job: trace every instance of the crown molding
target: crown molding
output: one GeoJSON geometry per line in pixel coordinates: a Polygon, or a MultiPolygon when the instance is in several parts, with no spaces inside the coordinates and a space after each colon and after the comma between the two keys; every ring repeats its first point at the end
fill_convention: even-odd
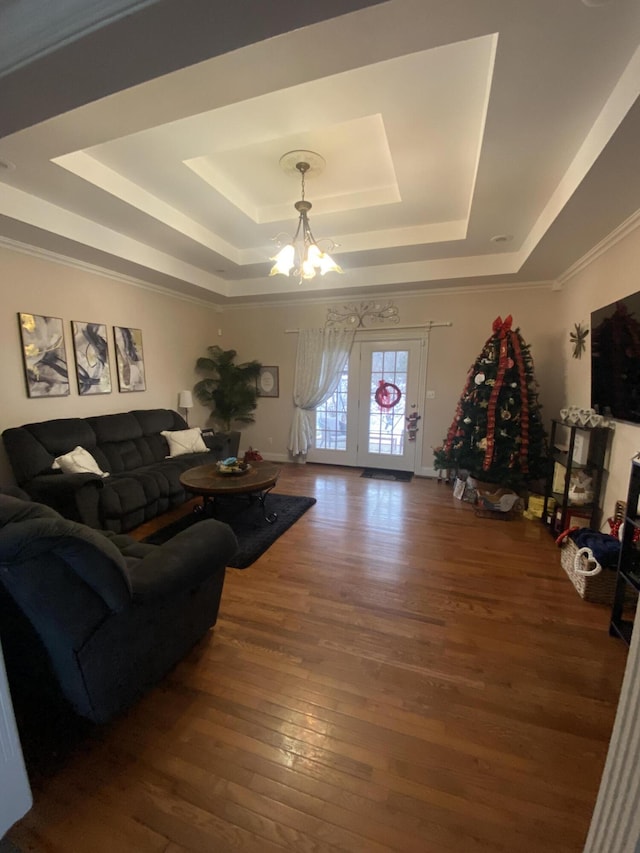
{"type": "Polygon", "coordinates": [[[190,295],[177,293],[160,285],[149,283],[128,275],[109,270],[103,267],[62,255],[52,251],[27,244],[0,235],[0,247],[42,260],[49,261],[64,266],[99,275],[106,278],[175,299],[208,308],[216,313],[222,313],[222,306],[190,295]]]}
{"type": "Polygon", "coordinates": [[[293,301],[290,294],[283,294],[269,299],[257,300],[244,300],[240,302],[231,302],[222,306],[222,312],[247,309],[276,307],[286,304],[289,308],[296,304],[313,305],[325,305],[329,302],[337,304],[345,304],[372,299],[377,301],[392,300],[400,298],[422,298],[426,296],[447,296],[465,294],[499,293],[529,290],[547,290],[552,291],[556,289],[554,281],[536,281],[538,282],[498,283],[479,285],[462,284],[431,288],[404,290],[387,290],[379,289],[367,291],[359,291],[355,294],[344,295],[334,292],[320,296],[306,296],[302,294],[293,301]]]}
{"type": "Polygon", "coordinates": [[[593,247],[563,273],[558,278],[558,284],[562,287],[596,260],[608,251],[615,245],[635,230],[640,226],[640,208],[630,216],[601,241],[593,247]]]}
{"type": "MultiPolygon", "coordinates": [[[[326,305],[328,301],[340,304],[366,299],[423,298],[427,296],[447,296],[469,294],[500,293],[529,290],[558,290],[558,283],[554,281],[538,281],[511,283],[451,284],[445,286],[416,288],[398,290],[378,288],[341,295],[337,292],[314,295],[302,293],[293,300],[290,293],[276,294],[270,297],[256,300],[249,298],[234,303],[230,297],[224,297],[225,303],[215,303],[190,295],[177,293],[163,286],[143,281],[132,276],[112,271],[98,265],[65,256],[50,250],[37,247],[0,235],[0,246],[19,253],[97,275],[178,300],[206,308],[218,314],[230,311],[275,307],[297,303],[308,305],[326,305]]],[[[637,217],[640,223],[640,210],[637,217]]]]}

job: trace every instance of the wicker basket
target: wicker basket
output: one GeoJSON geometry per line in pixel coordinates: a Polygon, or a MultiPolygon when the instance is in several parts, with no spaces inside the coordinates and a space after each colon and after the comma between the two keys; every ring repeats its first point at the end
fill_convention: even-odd
{"type": "MultiPolygon", "coordinates": [[[[581,598],[588,602],[607,605],[611,606],[614,598],[617,574],[616,570],[609,568],[603,568],[597,575],[584,575],[575,570],[575,558],[579,549],[571,538],[567,536],[561,547],[561,564],[581,598]]],[[[637,593],[628,586],[625,595],[625,604],[635,605],[637,598],[637,593]]],[[[588,568],[586,558],[583,554],[581,558],[584,569],[588,568]]]]}

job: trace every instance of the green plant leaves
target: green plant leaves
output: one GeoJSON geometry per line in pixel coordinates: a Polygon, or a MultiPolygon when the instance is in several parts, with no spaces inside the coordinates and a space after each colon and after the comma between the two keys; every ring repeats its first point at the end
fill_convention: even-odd
{"type": "Polygon", "coordinates": [[[238,353],[234,350],[224,350],[215,344],[207,349],[208,357],[199,357],[196,363],[197,372],[212,374],[197,382],[193,389],[198,401],[211,409],[214,420],[218,421],[226,431],[230,430],[233,422],[249,424],[255,421],[253,412],[257,406],[257,381],[262,365],[255,360],[238,364],[233,363],[238,353]]]}

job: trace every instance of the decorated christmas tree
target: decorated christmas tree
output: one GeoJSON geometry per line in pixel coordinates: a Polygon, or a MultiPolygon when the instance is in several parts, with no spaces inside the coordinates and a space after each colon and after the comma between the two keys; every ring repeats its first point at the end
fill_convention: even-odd
{"type": "Polygon", "coordinates": [[[499,317],[493,322],[493,333],[469,370],[465,386],[452,423],[443,445],[434,451],[436,469],[465,470],[481,481],[500,484],[515,488],[546,475],[546,437],[541,418],[533,362],[529,347],[522,338],[519,329],[512,330],[512,318],[510,314],[504,321],[499,317]]]}

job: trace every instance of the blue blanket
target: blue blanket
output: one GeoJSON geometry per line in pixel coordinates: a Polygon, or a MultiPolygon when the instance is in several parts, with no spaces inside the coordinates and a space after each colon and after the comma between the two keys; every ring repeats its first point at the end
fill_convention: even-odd
{"type": "Polygon", "coordinates": [[[575,543],[578,548],[585,547],[591,549],[594,557],[601,566],[606,567],[617,567],[620,544],[619,540],[612,535],[594,531],[588,528],[579,528],[567,534],[575,543]]]}

